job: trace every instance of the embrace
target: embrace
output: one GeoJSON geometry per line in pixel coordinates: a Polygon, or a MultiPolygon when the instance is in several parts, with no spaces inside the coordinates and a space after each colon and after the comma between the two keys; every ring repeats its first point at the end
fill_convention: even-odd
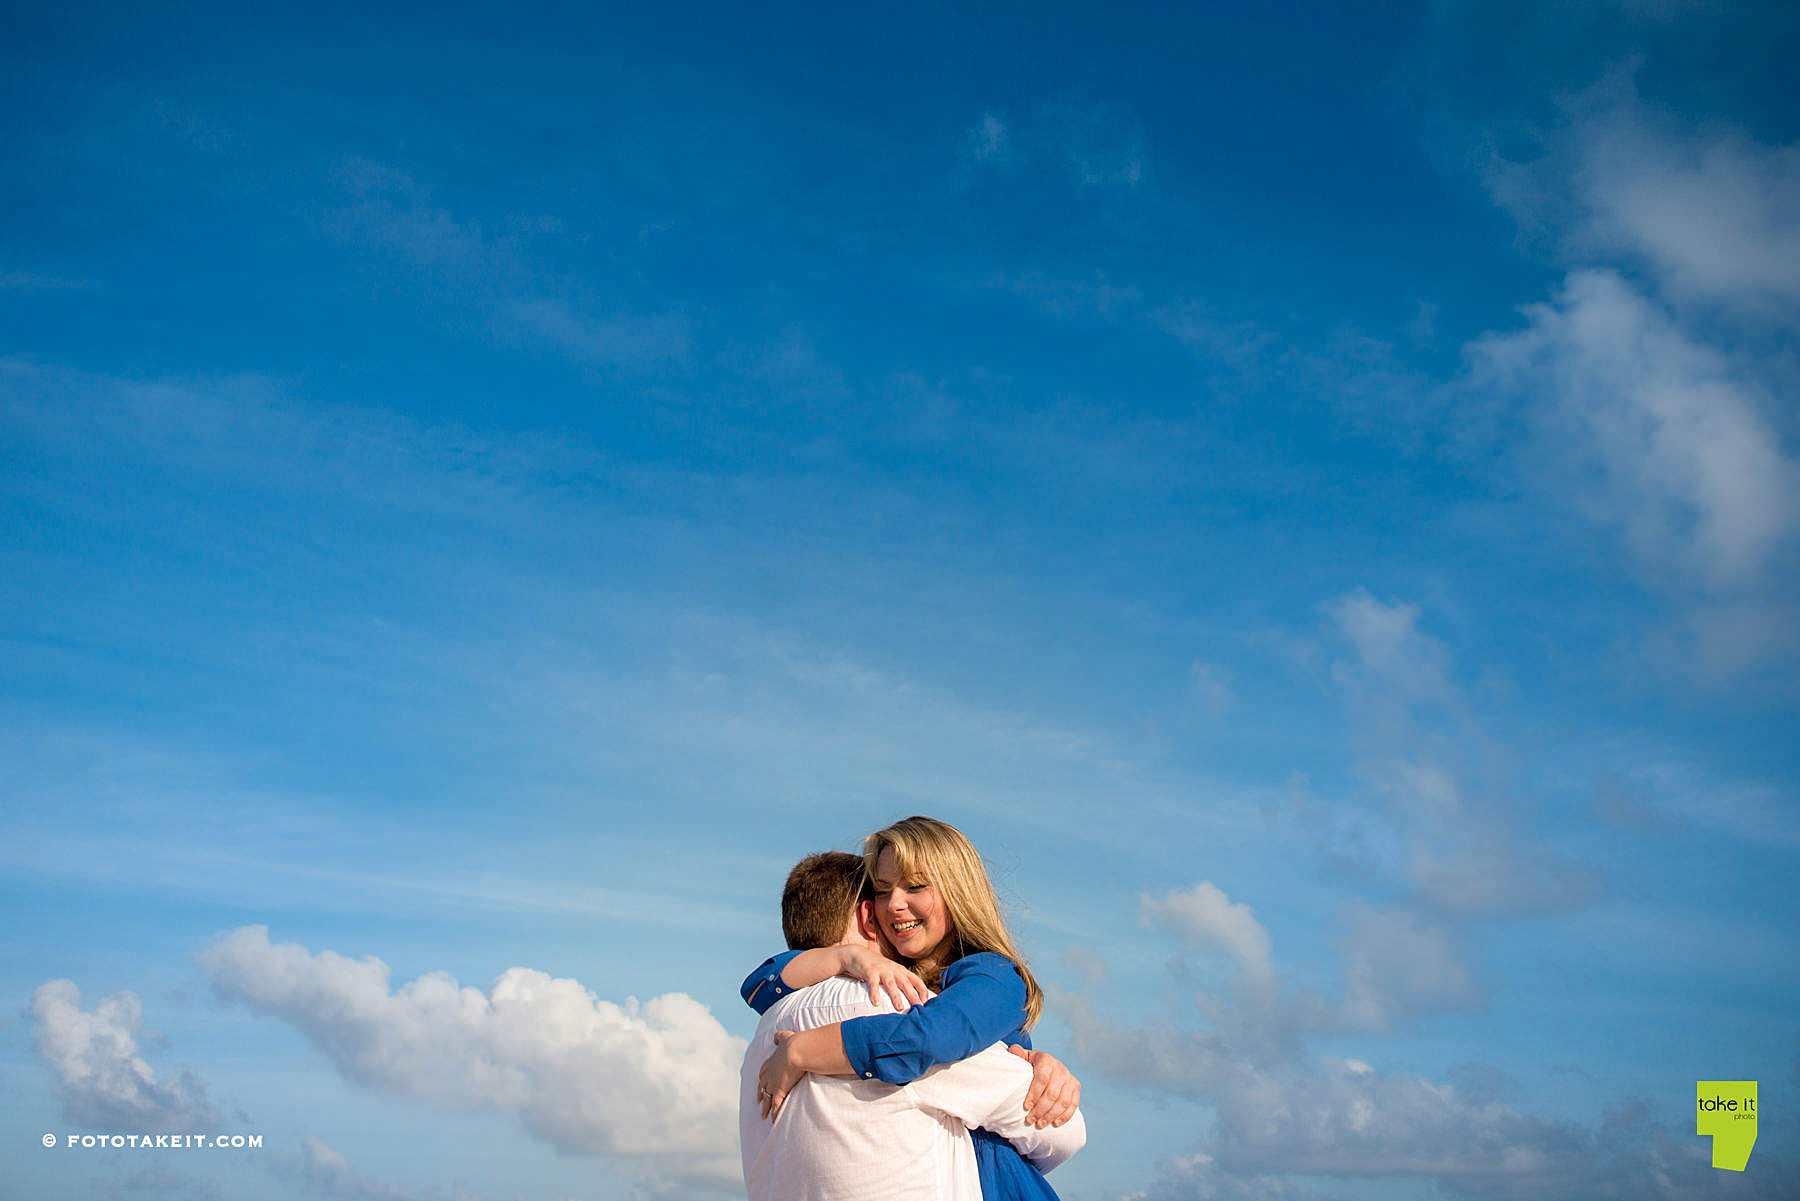
{"type": "Polygon", "coordinates": [[[791,871],[782,895],[782,928],[790,951],[763,962],[743,984],[744,999],[763,1016],[745,1056],[740,1088],[740,1138],[749,1201],[1057,1201],[1043,1174],[1067,1160],[1086,1143],[1079,1082],[1054,1057],[1030,1049],[1028,1031],[1041,1013],[1042,991],[1013,944],[982,859],[964,834],[946,823],[915,815],[868,836],[861,857],[832,851],[808,856],[791,871]]]}

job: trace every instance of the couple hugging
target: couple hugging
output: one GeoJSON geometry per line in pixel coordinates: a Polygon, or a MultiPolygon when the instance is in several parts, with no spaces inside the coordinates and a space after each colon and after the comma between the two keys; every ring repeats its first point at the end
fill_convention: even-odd
{"type": "Polygon", "coordinates": [[[782,896],[782,926],[790,951],[766,961],[744,982],[743,996],[763,1017],[745,1055],[740,1092],[740,1146],[750,1201],[1056,1201],[1042,1174],[1067,1160],[1086,1142],[1077,1081],[1053,1056],[1031,1050],[1027,1030],[1040,1016],[1043,993],[1011,941],[983,861],[960,830],[931,818],[911,817],[868,836],[862,857],[833,851],[809,856],[792,869],[782,896]]]}

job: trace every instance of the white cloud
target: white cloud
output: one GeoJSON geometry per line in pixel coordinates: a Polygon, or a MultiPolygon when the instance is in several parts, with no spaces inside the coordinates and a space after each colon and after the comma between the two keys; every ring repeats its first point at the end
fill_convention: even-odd
{"type": "Polygon", "coordinates": [[[1121,1027],[1098,1017],[1083,997],[1058,1004],[1075,1037],[1076,1048],[1105,1075],[1210,1103],[1217,1117],[1198,1154],[1167,1164],[1150,1190],[1129,1195],[1137,1201],[1297,1201],[1314,1196],[1291,1177],[1376,1177],[1432,1180],[1443,1196],[1474,1201],[1590,1201],[1605,1198],[1675,1201],[1712,1197],[1778,1198],[1788,1196],[1800,1178],[1790,1164],[1771,1155],[1762,1162],[1763,1178],[1722,1183],[1701,1142],[1656,1124],[1643,1104],[1626,1101],[1608,1111],[1597,1129],[1525,1113],[1501,1101],[1490,1071],[1466,1070],[1451,1082],[1376,1070],[1363,1060],[1322,1055],[1305,1062],[1261,1066],[1226,1050],[1210,1035],[1164,1022],[1121,1027]]]}
{"type": "Polygon", "coordinates": [[[1333,663],[1333,673],[1360,744],[1360,773],[1386,801],[1382,813],[1402,851],[1395,868],[1412,891],[1403,900],[1421,912],[1442,912],[1456,919],[1542,914],[1581,907],[1595,895],[1600,884],[1594,870],[1517,831],[1524,807],[1490,781],[1495,773],[1480,760],[1494,750],[1452,678],[1453,661],[1445,644],[1419,630],[1418,606],[1384,602],[1359,589],[1326,607],[1352,654],[1333,663]]]}
{"type": "Polygon", "coordinates": [[[1800,654],[1800,586],[1793,552],[1800,525],[1800,457],[1794,449],[1792,417],[1794,305],[1800,298],[1800,146],[1762,144],[1742,129],[1680,120],[1638,96],[1632,63],[1565,105],[1565,124],[1544,138],[1545,154],[1530,163],[1494,163],[1488,177],[1495,199],[1558,252],[1569,271],[1553,297],[1525,308],[1526,328],[1488,334],[1469,343],[1467,380],[1533,433],[1517,458],[1519,476],[1546,504],[1574,511],[1621,536],[1637,573],[1675,601],[1676,626],[1647,643],[1653,656],[1704,676],[1728,677],[1800,654]]]}
{"type": "Polygon", "coordinates": [[[1388,1030],[1399,1016],[1417,1012],[1464,1007],[1476,1003],[1482,996],[1470,977],[1463,952],[1448,926],[1407,907],[1373,905],[1353,899],[1345,908],[1343,1024],[1349,1029],[1388,1030]]]}
{"type": "Polygon", "coordinates": [[[1744,312],[1791,321],[1791,306],[1800,299],[1800,146],[1768,146],[1735,129],[1701,130],[1679,124],[1642,102],[1626,76],[1607,81],[1575,104],[1568,145],[1552,163],[1560,169],[1572,157],[1571,184],[1582,214],[1574,236],[1595,250],[1622,254],[1644,265],[1673,298],[1714,302],[1744,312]]]}
{"type": "Polygon", "coordinates": [[[1481,338],[1470,347],[1478,378],[1518,392],[1533,405],[1544,432],[1544,456],[1563,470],[1554,478],[1572,487],[1578,502],[1597,521],[1619,529],[1639,563],[1664,581],[1722,596],[1754,590],[1790,545],[1800,518],[1800,471],[1764,411],[1767,400],[1727,357],[1691,337],[1667,313],[1612,270],[1583,270],[1572,273],[1552,302],[1527,307],[1527,329],[1481,338]]]}
{"type": "Polygon", "coordinates": [[[1270,937],[1247,904],[1235,903],[1212,882],[1201,882],[1186,892],[1170,891],[1162,899],[1140,896],[1140,916],[1174,932],[1190,946],[1203,950],[1223,949],[1236,961],[1246,985],[1264,995],[1272,995],[1278,985],[1272,959],[1270,937]]]}
{"type": "Polygon", "coordinates": [[[1390,798],[1390,811],[1398,817],[1405,845],[1405,875],[1429,909],[1457,916],[1489,917],[1548,913],[1581,907],[1598,892],[1598,879],[1592,871],[1541,843],[1530,843],[1515,832],[1500,803],[1479,804],[1464,795],[1463,785],[1449,770],[1430,760],[1396,757],[1372,769],[1377,784],[1390,798]]]}
{"type": "MultiPolygon", "coordinates": [[[[1380,601],[1361,588],[1328,605],[1326,611],[1356,653],[1358,671],[1375,685],[1405,701],[1439,697],[1446,693],[1449,656],[1444,644],[1417,629],[1420,612],[1418,606],[1380,601]]],[[[1341,668],[1337,674],[1341,683],[1347,677],[1341,668]]]]}
{"type": "Polygon", "coordinates": [[[506,970],[487,994],[435,972],[390,990],[388,967],[376,958],[353,960],[329,951],[314,954],[294,944],[271,945],[265,926],[235,929],[200,952],[199,959],[218,994],[298,1028],[349,1079],[383,1091],[459,1108],[517,1114],[528,1132],[564,1153],[647,1156],[696,1179],[735,1181],[737,1077],[745,1042],[728,1034],[704,1006],[680,993],[617,1005],[597,998],[577,982],[521,967],[506,970]]]}
{"type": "Polygon", "coordinates": [[[124,990],[100,1000],[91,1012],[82,1010],[79,988],[69,979],[55,979],[42,984],[33,994],[30,1011],[34,1024],[34,1044],[37,1054],[58,1076],[65,1117],[72,1122],[102,1130],[147,1133],[182,1133],[208,1129],[217,1123],[217,1115],[207,1102],[204,1085],[190,1071],[163,1082],[139,1052],[135,1036],[142,1024],[142,1005],[136,994],[124,990]]]}

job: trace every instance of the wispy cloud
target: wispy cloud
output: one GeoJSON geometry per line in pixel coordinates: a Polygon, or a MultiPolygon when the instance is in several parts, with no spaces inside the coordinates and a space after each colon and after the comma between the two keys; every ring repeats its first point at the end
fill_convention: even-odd
{"type": "Polygon", "coordinates": [[[1223,666],[1197,661],[1189,668],[1189,680],[1196,702],[1211,719],[1218,720],[1231,710],[1236,701],[1231,673],[1223,666]]]}
{"type": "Polygon", "coordinates": [[[1360,589],[1333,602],[1326,610],[1351,651],[1333,663],[1332,675],[1358,732],[1361,773],[1386,804],[1385,813],[1405,850],[1401,871],[1420,922],[1436,922],[1436,914],[1474,920],[1569,911],[1591,902],[1600,887],[1596,870],[1542,844],[1522,838],[1517,825],[1526,807],[1505,795],[1482,759],[1494,753],[1493,740],[1480,725],[1453,678],[1448,648],[1420,628],[1418,607],[1381,600],[1360,589]]]}
{"type": "Polygon", "coordinates": [[[1010,148],[1007,125],[1002,117],[990,111],[984,113],[965,135],[964,152],[968,157],[977,162],[1004,161],[1009,155],[1010,148]]]}
{"type": "Polygon", "coordinates": [[[0,271],[0,293],[9,291],[28,293],[86,291],[95,287],[91,282],[32,272],[0,271]]]}
{"type": "Polygon", "coordinates": [[[1482,380],[1491,379],[1535,400],[1548,442],[1567,448],[1561,476],[1593,519],[1621,531],[1634,556],[1658,578],[1718,595],[1758,590],[1800,527],[1800,469],[1765,413],[1770,400],[1725,357],[1682,330],[1668,313],[1610,270],[1583,270],[1570,275],[1552,302],[1528,307],[1526,330],[1479,339],[1471,348],[1482,380]]]}
{"type": "Polygon", "coordinates": [[[1545,135],[1543,156],[1525,162],[1490,161],[1489,182],[1496,195],[1519,219],[1548,233],[1572,262],[1618,259],[1637,269],[1672,301],[1719,306],[1736,318],[1790,325],[1792,304],[1800,298],[1800,145],[1767,145],[1740,128],[1696,125],[1642,98],[1636,85],[1636,60],[1565,103],[1562,124],[1545,135]]]}
{"type": "Polygon", "coordinates": [[[1043,105],[1040,116],[1049,136],[1055,140],[1076,180],[1085,186],[1134,190],[1144,179],[1148,159],[1147,140],[1139,122],[1124,109],[1079,96],[1073,96],[1043,105]]]}
{"type": "MultiPolygon", "coordinates": [[[[268,1168],[275,1177],[296,1182],[313,1195],[350,1201],[420,1201],[422,1194],[373,1178],[355,1170],[344,1156],[313,1135],[303,1139],[301,1154],[292,1158],[275,1151],[268,1158],[268,1168]]],[[[464,1201],[464,1194],[459,1192],[457,1201],[464,1201]]]]}
{"type": "Polygon", "coordinates": [[[1035,164],[1054,171],[1079,190],[1095,189],[1131,192],[1144,180],[1150,155],[1141,122],[1127,109],[1079,94],[1041,102],[1017,120],[988,110],[962,135],[961,154],[967,169],[988,169],[1015,164],[1035,164]]]}
{"type": "Polygon", "coordinates": [[[1674,653],[1707,674],[1730,676],[1800,654],[1800,577],[1791,567],[1800,519],[1800,463],[1783,415],[1795,376],[1782,342],[1794,334],[1793,307],[1800,286],[1800,148],[1760,144],[1741,129],[1684,125],[1640,98],[1628,67],[1572,100],[1536,161],[1492,164],[1488,179],[1498,201],[1549,241],[1569,272],[1552,298],[1525,308],[1525,328],[1492,333],[1469,342],[1469,385],[1506,401],[1532,432],[1522,448],[1520,476],[1549,503],[1569,503],[1601,528],[1618,532],[1641,578],[1675,603],[1687,628],[1674,653]]]}
{"type": "Polygon", "coordinates": [[[580,364],[606,366],[639,373],[686,365],[692,349],[691,322],[681,310],[641,313],[617,298],[590,298],[555,283],[553,274],[531,263],[519,247],[436,205],[424,188],[398,169],[355,159],[345,165],[342,176],[354,199],[338,220],[343,234],[396,254],[416,271],[454,287],[454,297],[486,312],[492,333],[502,341],[553,350],[580,364]]]}

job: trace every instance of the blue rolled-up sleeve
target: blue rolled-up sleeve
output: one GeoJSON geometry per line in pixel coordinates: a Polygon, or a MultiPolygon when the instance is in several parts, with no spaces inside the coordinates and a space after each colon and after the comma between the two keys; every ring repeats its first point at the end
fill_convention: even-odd
{"type": "Polygon", "coordinates": [[[798,950],[790,950],[767,959],[746,978],[741,987],[740,994],[748,1005],[759,1014],[764,1013],[778,1000],[793,990],[781,979],[781,974],[789,962],[802,952],[798,950]]]}
{"type": "Polygon", "coordinates": [[[1020,1042],[1026,992],[1022,977],[1005,956],[986,952],[964,957],[945,970],[939,995],[902,1013],[873,1015],[846,1020],[841,1027],[844,1049],[857,1077],[897,1084],[907,1084],[935,1066],[964,1059],[1005,1038],[1020,1042]]]}

